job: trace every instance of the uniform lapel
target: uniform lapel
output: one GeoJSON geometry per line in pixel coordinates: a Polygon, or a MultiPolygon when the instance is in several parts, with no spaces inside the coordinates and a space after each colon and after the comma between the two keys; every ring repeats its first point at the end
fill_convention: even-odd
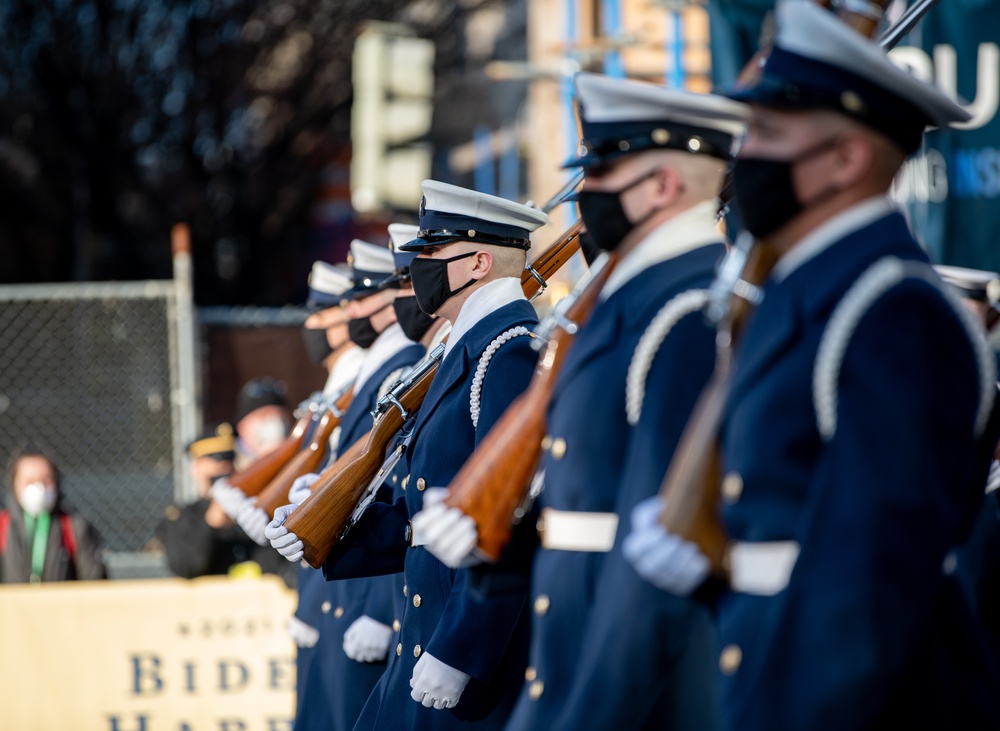
{"type": "Polygon", "coordinates": [[[537,323],[537,317],[531,304],[526,300],[518,300],[502,307],[483,318],[466,333],[456,347],[441,364],[418,414],[413,439],[417,439],[420,431],[440,405],[444,398],[457,388],[463,385],[473,365],[492,340],[508,328],[521,324],[531,326],[537,323]]]}

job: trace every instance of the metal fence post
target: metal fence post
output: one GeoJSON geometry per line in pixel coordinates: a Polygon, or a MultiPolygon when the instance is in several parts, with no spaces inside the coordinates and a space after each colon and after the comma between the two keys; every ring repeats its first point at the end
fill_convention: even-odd
{"type": "Polygon", "coordinates": [[[190,229],[187,223],[178,223],[173,226],[171,233],[173,268],[174,304],[172,314],[173,321],[171,351],[176,368],[171,369],[171,400],[173,412],[173,460],[175,487],[175,499],[181,502],[189,502],[197,498],[185,461],[185,445],[197,436],[199,420],[196,373],[196,345],[193,298],[190,229]]]}

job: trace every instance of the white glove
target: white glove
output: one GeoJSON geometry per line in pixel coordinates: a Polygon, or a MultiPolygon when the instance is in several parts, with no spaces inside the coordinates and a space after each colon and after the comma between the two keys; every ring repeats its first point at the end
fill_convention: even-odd
{"type": "Polygon", "coordinates": [[[986,494],[990,494],[1000,488],[1000,461],[993,460],[991,464],[985,490],[986,494]]]}
{"type": "Polygon", "coordinates": [[[288,634],[298,647],[309,648],[315,646],[319,638],[319,631],[315,628],[307,624],[293,615],[289,620],[287,628],[288,634]]]}
{"type": "Polygon", "coordinates": [[[416,663],[410,682],[412,699],[429,708],[444,709],[456,706],[469,680],[470,676],[441,662],[425,651],[416,663]]]}
{"type": "Polygon", "coordinates": [[[289,502],[293,504],[300,505],[312,494],[311,486],[319,479],[320,475],[316,473],[308,473],[299,477],[293,482],[288,495],[289,502]]]}
{"type": "Polygon", "coordinates": [[[236,522],[253,541],[262,546],[268,546],[268,541],[265,536],[264,531],[270,519],[263,510],[257,507],[256,498],[246,498],[236,515],[236,522]]]}
{"type": "Polygon", "coordinates": [[[284,523],[287,518],[299,505],[293,504],[277,507],[273,520],[264,529],[265,536],[276,550],[290,562],[295,563],[304,556],[304,547],[302,541],[285,527],[284,523]]]}
{"type": "Polygon", "coordinates": [[[624,540],[622,546],[623,554],[641,577],[659,588],[681,596],[687,596],[693,591],[709,576],[710,562],[695,544],[666,532],[658,520],[663,510],[663,501],[658,495],[637,504],[632,511],[631,519],[632,531],[624,540]]]}
{"type": "Polygon", "coordinates": [[[430,488],[425,493],[423,510],[414,515],[411,521],[414,545],[422,545],[444,564],[452,568],[465,568],[482,562],[473,552],[478,542],[478,532],[474,521],[457,508],[448,508],[443,501],[448,491],[443,488],[430,488]]]}
{"type": "Polygon", "coordinates": [[[231,519],[235,519],[239,509],[243,504],[247,498],[246,494],[240,489],[229,484],[226,478],[223,477],[215,481],[210,489],[209,494],[213,500],[218,503],[223,510],[231,519]]]}
{"type": "Polygon", "coordinates": [[[362,616],[353,622],[344,634],[343,643],[344,652],[349,658],[358,662],[381,662],[387,657],[393,634],[392,628],[367,616],[362,616]]]}

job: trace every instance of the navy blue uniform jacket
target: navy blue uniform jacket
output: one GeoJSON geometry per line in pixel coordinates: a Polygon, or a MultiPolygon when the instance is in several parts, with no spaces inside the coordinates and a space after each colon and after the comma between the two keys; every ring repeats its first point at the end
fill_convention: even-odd
{"type": "MultiPolygon", "coordinates": [[[[532,624],[530,667],[508,729],[639,728],[654,707],[663,711],[661,696],[679,688],[684,702],[700,710],[695,728],[711,728],[711,672],[691,672],[689,680],[671,673],[692,636],[696,646],[710,645],[711,627],[703,608],[689,601],[661,597],[646,587],[619,555],[617,544],[628,531],[628,510],[638,499],[654,494],[662,478],[662,454],[644,460],[629,486],[622,482],[635,430],[626,421],[626,375],[637,343],[660,308],[681,291],[706,285],[724,251],[722,244],[700,247],[654,264],[632,277],[597,307],[576,338],[560,373],[547,416],[548,435],[553,445],[543,457],[544,487],[538,501],[541,509],[609,513],[625,510],[612,553],[537,549],[531,576],[532,624]]],[[[695,375],[685,396],[672,405],[647,400],[645,429],[663,429],[640,446],[668,454],[712,365],[711,336],[694,316],[685,321],[683,350],[695,375]]],[[[650,719],[656,728],[683,714],[650,719]]],[[[692,667],[709,662],[695,656],[692,667]]],[[[649,399],[656,399],[659,387],[655,384],[649,399]]]]}
{"type": "Polygon", "coordinates": [[[898,213],[891,213],[833,243],[778,281],[770,280],[738,352],[722,435],[724,469],[741,477],[742,490],[730,490],[721,510],[728,535],[739,542],[797,541],[801,549],[786,588],[773,596],[726,593],[718,605],[724,715],[727,728],[743,731],[773,729],[813,731],[878,728],[997,728],[999,695],[985,640],[952,576],[953,549],[964,541],[979,506],[992,446],[973,436],[985,369],[978,363],[970,336],[937,286],[920,279],[906,278],[876,299],[860,320],[847,345],[837,383],[836,430],[826,441],[820,436],[813,396],[813,377],[819,343],[836,305],[863,272],[885,256],[924,263],[927,259],[898,213]]]}
{"type": "Polygon", "coordinates": [[[390,664],[359,719],[357,729],[440,729],[465,728],[471,720],[481,729],[501,729],[524,676],[528,631],[524,592],[479,602],[466,589],[467,571],[448,569],[422,547],[410,548],[405,535],[409,517],[420,510],[425,487],[447,486],[480,441],[510,403],[529,383],[537,356],[528,337],[516,337],[496,350],[484,379],[478,427],[473,426],[470,411],[470,389],[479,359],[492,340],[512,327],[537,325],[534,308],[524,299],[503,306],[482,319],[466,333],[442,362],[416,419],[407,460],[406,496],[390,505],[372,504],[344,540],[333,549],[323,569],[328,579],[333,579],[404,571],[406,599],[396,651],[390,653],[390,664]],[[426,651],[444,663],[472,676],[456,708],[445,710],[426,709],[410,698],[410,679],[419,655],[426,651]]]}
{"type": "MultiPolygon", "coordinates": [[[[305,661],[296,670],[306,678],[298,678],[301,695],[297,703],[296,730],[345,731],[352,729],[370,693],[386,668],[386,662],[361,663],[349,658],[343,651],[343,633],[360,617],[365,615],[390,627],[393,621],[392,600],[393,579],[389,576],[362,578],[330,583],[324,581],[318,570],[302,569],[312,575],[307,581],[307,593],[301,596],[300,605],[306,600],[312,607],[309,617],[299,617],[319,630],[320,636],[317,646],[299,652],[305,661]]],[[[424,347],[414,344],[404,348],[388,359],[361,387],[341,421],[337,454],[341,454],[366,435],[372,426],[371,412],[377,400],[380,387],[395,371],[412,366],[423,356],[424,347]]],[[[385,497],[389,499],[392,492],[387,490],[385,497]]]]}

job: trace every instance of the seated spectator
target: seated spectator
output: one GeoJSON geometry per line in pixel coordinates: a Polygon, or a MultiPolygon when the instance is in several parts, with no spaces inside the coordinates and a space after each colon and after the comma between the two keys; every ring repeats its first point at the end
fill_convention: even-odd
{"type": "Polygon", "coordinates": [[[35,447],[25,447],[14,454],[9,461],[6,474],[7,497],[6,508],[0,511],[0,583],[33,583],[75,580],[96,580],[108,578],[101,553],[101,539],[94,527],[82,516],[64,504],[60,490],[61,476],[58,469],[46,453],[35,447]]]}

